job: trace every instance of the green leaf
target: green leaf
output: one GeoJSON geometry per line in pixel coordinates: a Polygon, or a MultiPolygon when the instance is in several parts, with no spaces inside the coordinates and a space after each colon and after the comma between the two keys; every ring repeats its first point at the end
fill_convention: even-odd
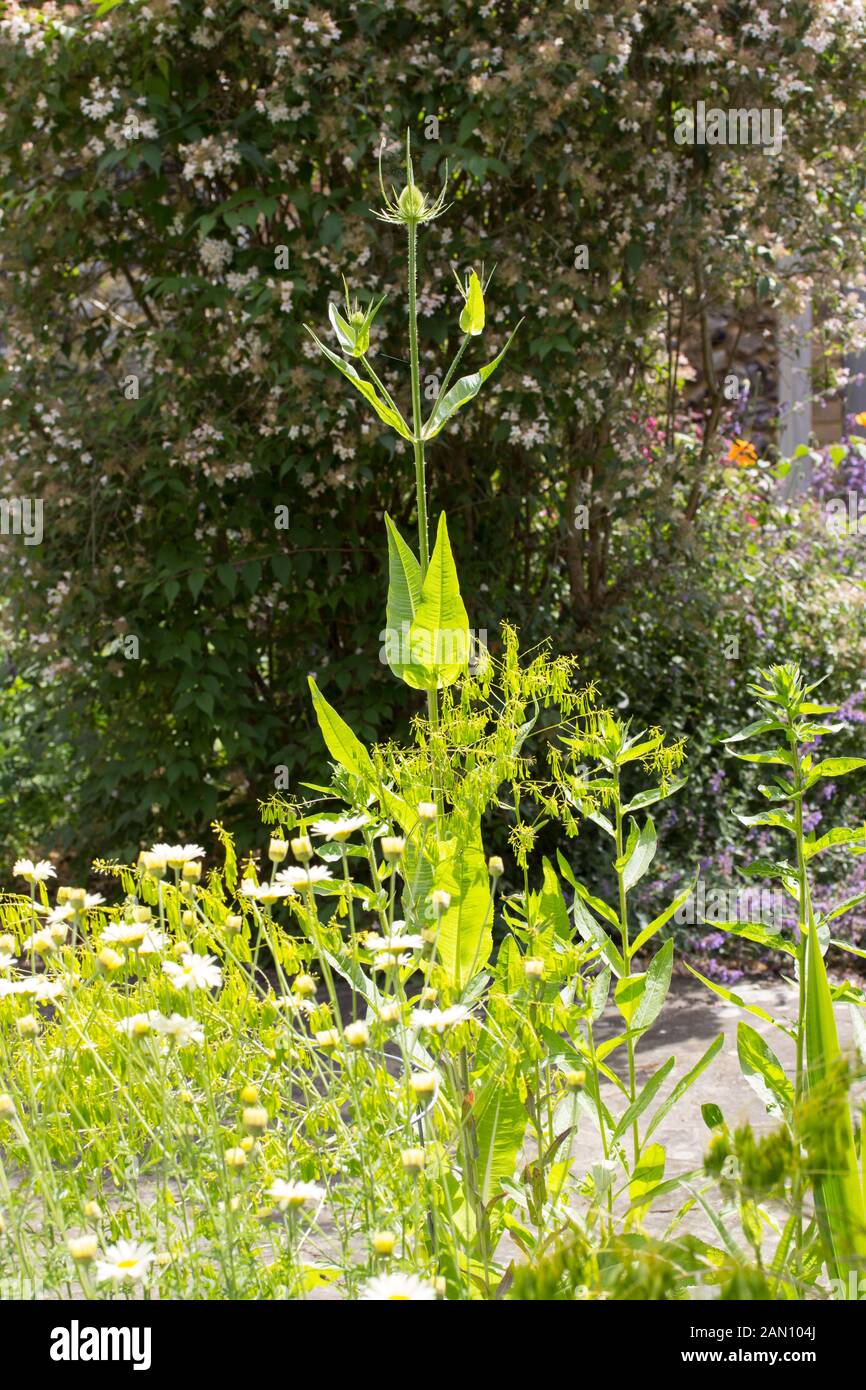
{"type": "Polygon", "coordinates": [[[373,782],[377,780],[374,766],[367,750],[350,728],[327,702],[319,690],[314,679],[311,675],[308,679],[317,719],[327,749],[337,763],[355,776],[365,781],[373,782]]]}
{"type": "Polygon", "coordinates": [[[804,854],[807,861],[826,850],[845,844],[857,844],[866,843],[866,824],[855,829],[840,827],[832,829],[816,839],[807,838],[804,845],[804,854]]]}
{"type": "Polygon", "coordinates": [[[422,430],[422,439],[429,440],[436,436],[451,417],[477,395],[482,385],[496,369],[506,354],[521,324],[518,324],[501,351],[493,360],[474,373],[460,378],[436,404],[428,420],[422,430]]]}
{"type": "Polygon", "coordinates": [[[576,896],[572,905],[572,912],[579,933],[584,940],[595,943],[617,977],[625,975],[625,965],[621,954],[613,942],[601,926],[584,906],[580,898],[576,896]]]}
{"type": "Polygon", "coordinates": [[[402,437],[411,442],[412,434],[400,415],[382,400],[371,383],[362,378],[352,364],[343,360],[324,345],[312,329],[305,325],[306,330],[310,335],[320,351],[355,387],[373,407],[380,419],[402,437]]]}
{"type": "Polygon", "coordinates": [[[639,793],[623,808],[623,813],[633,812],[662,800],[667,799],[686,785],[687,779],[684,777],[673,779],[664,787],[659,786],[639,793]]]}
{"type": "Polygon", "coordinates": [[[846,1099],[839,1104],[838,1090],[844,1084],[840,1077],[842,1058],[832,1001],[816,927],[810,915],[806,948],[806,992],[805,1027],[807,1091],[826,1116],[822,1145],[832,1157],[832,1164],[818,1162],[813,1179],[817,1217],[830,1275],[846,1282],[850,1272],[862,1269],[866,1254],[866,1206],[858,1169],[850,1108],[846,1099]]]}
{"type": "Polygon", "coordinates": [[[641,931],[630,946],[630,956],[632,956],[655,935],[687,900],[694,890],[695,885],[694,881],[676,897],[668,907],[645,927],[641,931]]]}
{"type": "Polygon", "coordinates": [[[611,925],[618,930],[620,925],[618,916],[614,909],[602,900],[594,896],[578,881],[573,880],[572,885],[575,891],[588,906],[611,925]]]}
{"type": "Polygon", "coordinates": [[[722,744],[726,745],[746,740],[759,734],[771,731],[784,731],[784,726],[778,721],[771,718],[763,718],[747,726],[742,730],[720,741],[722,744]]]}
{"type": "Polygon", "coordinates": [[[776,1020],[760,1006],[748,1004],[741,996],[721,985],[705,977],[687,962],[683,962],[688,970],[708,988],[719,997],[736,1005],[751,1014],[773,1024],[782,1031],[790,1035],[790,1030],[776,1020]]]}
{"type": "Polygon", "coordinates": [[[706,1069],[724,1045],[726,1034],[720,1033],[713,1041],[705,1052],[691,1070],[679,1080],[669,1095],[662,1103],[652,1116],[644,1137],[645,1142],[696,1080],[706,1069]]]}
{"type": "Polygon", "coordinates": [[[516,1087],[510,1089],[502,1084],[502,1078],[495,1073],[480,1092],[474,1109],[481,1199],[486,1205],[497,1195],[503,1183],[513,1178],[522,1150],[529,1118],[516,1087]]]}
{"type": "Polygon", "coordinates": [[[652,818],[647,816],[647,820],[639,834],[632,850],[625,862],[622,872],[623,882],[627,893],[643,877],[652,862],[656,852],[657,842],[652,818]]]}
{"type": "Polygon", "coordinates": [[[408,653],[410,629],[421,597],[421,578],[419,562],[402,537],[387,512],[385,518],[387,533],[389,561],[389,580],[386,611],[386,656],[392,672],[413,688],[417,688],[410,670],[401,658],[408,653]]]}
{"type": "Polygon", "coordinates": [[[790,1119],[794,1099],[793,1088],[778,1058],[767,1042],[749,1025],[740,1020],[737,1031],[737,1050],[741,1069],[746,1080],[761,1100],[769,1114],[778,1114],[790,1119]]]}
{"type": "Polygon", "coordinates": [[[629,1028],[645,991],[646,975],[642,973],[633,973],[618,980],[614,994],[615,1003],[629,1028]]]}
{"type": "Polygon", "coordinates": [[[570,927],[567,908],[557,876],[549,860],[545,857],[542,862],[543,874],[542,888],[539,897],[539,908],[544,925],[553,924],[556,937],[567,941],[571,940],[572,932],[570,927]]]}
{"type": "Polygon", "coordinates": [[[649,1106],[675,1064],[675,1058],[672,1056],[650,1077],[634,1101],[626,1110],[621,1117],[611,1138],[611,1144],[615,1144],[649,1106]]]}
{"type": "Polygon", "coordinates": [[[834,778],[845,775],[850,772],[866,766],[866,759],[854,757],[824,759],[812,767],[808,774],[808,781],[811,785],[814,781],[824,778],[834,778]]]}
{"type": "Polygon", "coordinates": [[[713,930],[717,929],[731,935],[763,945],[770,949],[781,951],[793,957],[797,957],[797,950],[793,943],[779,934],[770,931],[760,923],[725,921],[713,921],[705,924],[713,930]]]}
{"type": "Polygon", "coordinates": [[[644,1031],[650,1027],[662,1009],[670,984],[673,962],[673,942],[670,938],[659,950],[648,967],[643,995],[634,1016],[632,1026],[632,1031],[644,1031]]]}
{"type": "Polygon", "coordinates": [[[458,578],[449,540],[445,513],[440,516],[435,547],[421,590],[410,632],[409,640],[411,661],[402,676],[413,688],[428,689],[450,685],[466,671],[469,657],[469,630],[468,617],[460,593],[458,578]]]}
{"type": "Polygon", "coordinates": [[[644,1205],[643,1199],[663,1183],[666,1159],[665,1149],[660,1144],[651,1144],[641,1152],[639,1160],[629,1183],[630,1211],[643,1212],[649,1204],[644,1205]]]}
{"type": "Polygon", "coordinates": [[[492,927],[493,915],[489,875],[477,820],[467,830],[461,827],[461,833],[439,841],[439,861],[434,872],[435,887],[449,893],[451,901],[448,910],[440,919],[437,940],[438,958],[449,980],[460,992],[488,960],[492,951],[492,927]]]}

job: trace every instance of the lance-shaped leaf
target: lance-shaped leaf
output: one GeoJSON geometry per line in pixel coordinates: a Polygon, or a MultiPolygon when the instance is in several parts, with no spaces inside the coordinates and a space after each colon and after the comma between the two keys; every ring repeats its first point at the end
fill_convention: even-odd
{"type": "Polygon", "coordinates": [[[329,704],[319,690],[314,679],[311,675],[308,679],[316,715],[327,749],[336,762],[352,774],[367,781],[376,782],[376,772],[368,751],[346,723],[329,704]]]}
{"type": "Polygon", "coordinates": [[[439,521],[436,543],[421,590],[410,632],[410,659],[402,677],[414,688],[428,689],[452,684],[467,668],[469,656],[469,630],[468,617],[460,593],[458,578],[448,536],[446,519],[443,513],[439,521]]]}
{"type": "Polygon", "coordinates": [[[623,866],[623,884],[628,893],[644,875],[652,862],[656,852],[657,842],[652,818],[648,817],[646,822],[639,834],[630,839],[630,844],[627,848],[623,866]]]}
{"type": "Polygon", "coordinates": [[[373,407],[380,419],[402,437],[407,440],[412,441],[412,433],[399,414],[380,398],[373,385],[361,377],[352,364],[343,360],[324,345],[312,329],[305,325],[307,331],[320,351],[352,384],[373,407]]]}
{"type": "Polygon", "coordinates": [[[830,990],[816,928],[810,914],[806,952],[806,997],[805,1026],[807,1087],[810,1099],[820,1107],[826,1118],[821,1146],[828,1157],[819,1160],[814,1178],[815,1206],[830,1277],[846,1281],[852,1270],[861,1271],[866,1260],[866,1208],[857,1162],[851,1115],[847,1097],[837,1094],[843,1084],[843,1063],[830,990]]]}
{"type": "Polygon", "coordinates": [[[493,916],[489,876],[479,827],[476,823],[439,842],[439,862],[434,872],[435,887],[450,894],[450,905],[439,921],[437,936],[437,955],[449,980],[458,991],[462,990],[489,959],[492,949],[492,926],[493,916]]]}
{"type": "Polygon", "coordinates": [[[424,688],[416,680],[409,667],[411,626],[421,598],[421,575],[419,562],[386,512],[385,517],[388,541],[389,567],[389,580],[386,610],[386,633],[385,654],[392,672],[413,688],[424,688]]]}
{"type": "Polygon", "coordinates": [[[793,1088],[775,1052],[756,1030],[741,1020],[737,1030],[737,1045],[739,1061],[744,1077],[762,1101],[768,1113],[790,1118],[794,1099],[793,1088]]]}
{"type": "Polygon", "coordinates": [[[436,404],[422,431],[422,438],[428,440],[436,436],[451,416],[476,396],[482,385],[496,369],[509,349],[520,324],[518,324],[501,351],[493,360],[474,373],[460,378],[436,404]]]}

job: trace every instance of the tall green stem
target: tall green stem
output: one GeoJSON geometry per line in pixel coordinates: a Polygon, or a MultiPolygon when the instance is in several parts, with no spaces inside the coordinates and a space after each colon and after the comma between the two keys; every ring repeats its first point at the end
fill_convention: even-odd
{"type": "MultiPolygon", "coordinates": [[[[620,866],[623,855],[623,824],[619,783],[619,771],[617,767],[615,774],[616,782],[615,798],[617,874],[619,901],[619,914],[624,974],[626,978],[631,975],[631,967],[626,896],[623,870],[620,866]]],[[[635,1073],[635,1048],[630,1023],[627,1019],[627,1043],[630,1102],[634,1102],[636,1094],[635,1073]]],[[[639,1156],[639,1137],[637,1120],[633,1126],[633,1146],[635,1167],[637,1167],[639,1156]]]]}
{"type": "MultiPolygon", "coordinates": [[[[419,559],[422,585],[429,565],[429,549],[424,446],[422,436],[420,377],[418,342],[416,285],[417,275],[417,224],[413,221],[407,223],[408,243],[408,280],[409,326],[413,444],[416,480],[416,502],[418,523],[419,559]]],[[[428,711],[431,727],[438,728],[438,700],[436,688],[427,690],[428,711]]]]}
{"type": "MultiPolygon", "coordinates": [[[[798,953],[798,982],[799,990],[796,1044],[795,1101],[794,1109],[796,1141],[796,1118],[804,1093],[804,1053],[807,953],[807,934],[810,929],[809,918],[808,882],[804,846],[802,771],[796,733],[792,728],[787,735],[793,766],[796,798],[794,805],[798,886],[798,926],[799,930],[798,953]]],[[[800,1166],[798,1161],[795,1178],[793,1198],[796,1212],[796,1271],[799,1276],[802,1260],[803,1222],[800,1166]]]]}

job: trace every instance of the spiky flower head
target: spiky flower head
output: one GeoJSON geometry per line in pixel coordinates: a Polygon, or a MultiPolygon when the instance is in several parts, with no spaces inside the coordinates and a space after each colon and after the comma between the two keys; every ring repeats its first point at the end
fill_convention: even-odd
{"type": "Polygon", "coordinates": [[[438,196],[433,200],[415,183],[411,152],[410,134],[407,129],[406,148],[406,183],[399,195],[392,185],[390,193],[386,192],[382,175],[382,153],[385,143],[384,138],[379,152],[379,180],[383,203],[382,209],[374,209],[375,215],[381,220],[398,225],[404,225],[411,228],[435,219],[446,209],[447,167],[442,187],[438,196]]]}

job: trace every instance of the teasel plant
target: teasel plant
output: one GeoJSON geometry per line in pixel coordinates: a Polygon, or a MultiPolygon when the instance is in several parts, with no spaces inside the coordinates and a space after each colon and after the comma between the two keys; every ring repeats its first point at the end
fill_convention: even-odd
{"type": "Polygon", "coordinates": [[[409,359],[409,410],[402,409],[376,372],[369,355],[371,329],[383,299],[363,310],[352,299],[345,283],[345,318],[331,305],[329,315],[340,352],[330,349],[309,324],[304,326],[321,354],[351,383],[386,426],[411,447],[414,465],[418,544],[417,556],[386,514],[389,563],[386,652],[392,672],[410,688],[426,692],[429,723],[435,731],[439,721],[439,691],[465,674],[469,659],[470,634],[444,515],[439,518],[434,547],[430,553],[426,467],[426,449],[460,409],[468,404],[502,362],[515,337],[519,323],[494,358],[471,373],[453,379],[472,340],[485,332],[485,294],[491,279],[472,270],[464,282],[457,282],[464,303],[458,319],[462,339],[443,376],[429,416],[423,419],[417,299],[419,231],[446,211],[447,173],[439,194],[433,199],[415,182],[410,133],[406,132],[405,184],[400,192],[385,187],[380,150],[379,179],[383,205],[374,211],[379,220],[405,229],[409,359]]]}
{"type": "Polygon", "coordinates": [[[818,742],[843,730],[844,724],[827,720],[839,707],[813,699],[820,682],[807,685],[797,664],[788,663],[763,670],[749,688],[757,702],[761,717],[722,742],[742,761],[774,770],[773,780],[757,787],[769,806],[757,813],[737,817],[747,827],[760,826],[786,834],[792,847],[788,858],[756,860],[745,872],[778,881],[797,906],[796,941],[762,922],[713,921],[714,928],[784,953],[796,974],[797,1014],[793,1020],[782,1020],[688,967],[713,992],[767,1022],[793,1041],[795,1056],[794,1077],[789,1076],[772,1047],[750,1024],[738,1024],[738,1054],[743,1074],[770,1112],[783,1117],[795,1146],[790,1213],[773,1261],[780,1279],[788,1268],[795,1288],[799,1288],[819,1250],[832,1285],[843,1297],[858,1296],[859,1276],[866,1273],[866,1120],[860,1107],[861,1166],[859,1170],[849,1095],[853,1074],[840,1046],[834,1003],[848,1000],[864,1064],[866,1059],[863,992],[850,984],[830,985],[824,959],[828,951],[866,955],[863,951],[832,935],[831,923],[866,899],[863,892],[816,917],[809,869],[818,857],[839,848],[858,856],[866,853],[866,825],[834,828],[820,835],[805,830],[804,805],[808,793],[822,782],[855,773],[866,766],[866,758],[820,756],[815,752],[818,742]],[[760,751],[741,751],[742,744],[758,740],[771,744],[760,751]],[[811,1213],[805,1202],[810,1189],[813,1203],[811,1213]]]}

